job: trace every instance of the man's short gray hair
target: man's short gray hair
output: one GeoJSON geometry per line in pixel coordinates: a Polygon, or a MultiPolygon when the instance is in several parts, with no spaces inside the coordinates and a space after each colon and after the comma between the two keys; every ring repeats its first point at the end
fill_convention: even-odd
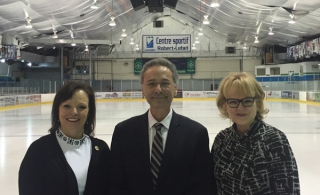
{"type": "Polygon", "coordinates": [[[144,75],[145,71],[149,68],[155,66],[164,66],[170,69],[172,73],[172,78],[174,83],[178,85],[179,79],[178,73],[176,67],[173,63],[168,60],[164,58],[155,58],[144,64],[142,69],[140,73],[140,81],[141,85],[143,83],[144,75]]]}

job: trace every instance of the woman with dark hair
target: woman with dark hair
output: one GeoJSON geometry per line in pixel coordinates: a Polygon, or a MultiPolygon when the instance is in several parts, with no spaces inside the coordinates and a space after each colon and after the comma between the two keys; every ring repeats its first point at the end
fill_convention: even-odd
{"type": "Polygon", "coordinates": [[[55,97],[52,105],[51,120],[52,126],[49,130],[50,134],[42,137],[31,144],[21,164],[19,172],[19,191],[20,195],[65,195],[108,194],[108,173],[107,169],[109,164],[109,146],[103,141],[93,137],[96,117],[95,97],[93,89],[89,86],[82,83],[74,82],[69,82],[60,88],[55,97]]]}

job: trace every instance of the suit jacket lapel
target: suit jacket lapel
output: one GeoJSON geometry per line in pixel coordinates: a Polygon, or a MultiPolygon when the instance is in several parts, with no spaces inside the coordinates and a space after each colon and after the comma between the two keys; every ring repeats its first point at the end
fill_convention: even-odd
{"type": "Polygon", "coordinates": [[[67,173],[68,162],[67,161],[59,144],[56,137],[55,133],[50,135],[52,136],[51,137],[52,147],[50,148],[51,152],[49,153],[53,154],[52,159],[57,165],[59,167],[63,170],[63,172],[67,173]]]}
{"type": "Polygon", "coordinates": [[[130,135],[132,136],[130,143],[128,147],[131,147],[129,151],[130,151],[129,157],[128,161],[131,162],[131,168],[134,169],[135,174],[139,174],[141,179],[141,183],[144,183],[144,185],[149,186],[150,190],[153,191],[152,186],[153,186],[152,181],[150,158],[149,134],[148,129],[149,129],[148,124],[148,112],[144,113],[146,114],[141,115],[137,121],[138,121],[135,126],[130,127],[132,132],[133,131],[130,135]]]}
{"type": "Polygon", "coordinates": [[[99,147],[95,144],[95,140],[90,137],[91,143],[91,156],[89,164],[89,168],[95,164],[97,162],[99,162],[99,154],[98,156],[99,152],[99,147]]]}
{"type": "Polygon", "coordinates": [[[152,187],[153,186],[152,179],[151,167],[150,160],[150,151],[149,132],[148,113],[147,111],[142,117],[141,123],[139,129],[140,135],[136,136],[142,138],[139,141],[141,145],[142,151],[141,150],[141,155],[142,161],[141,159],[142,165],[143,168],[144,166],[144,171],[148,180],[149,181],[150,181],[148,186],[152,187]]]}
{"type": "Polygon", "coordinates": [[[142,154],[145,158],[145,156],[147,157],[143,160],[149,163],[148,164],[150,168],[150,174],[151,172],[150,155],[150,151],[149,136],[149,132],[148,116],[148,112],[141,116],[144,118],[141,121],[141,126],[138,128],[143,130],[138,131],[142,134],[138,137],[141,137],[141,140],[139,141],[142,145],[141,148],[143,148],[142,154]]]}

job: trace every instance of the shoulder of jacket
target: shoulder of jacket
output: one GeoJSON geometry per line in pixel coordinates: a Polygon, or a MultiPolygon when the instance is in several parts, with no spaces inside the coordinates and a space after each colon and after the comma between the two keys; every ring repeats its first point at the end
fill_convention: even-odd
{"type": "Polygon", "coordinates": [[[229,127],[225,129],[220,131],[216,136],[215,138],[215,142],[219,140],[219,141],[223,141],[224,139],[230,135],[231,135],[231,131],[232,131],[230,127],[229,127]]]}
{"type": "Polygon", "coordinates": [[[54,139],[52,138],[55,138],[54,135],[50,134],[43,136],[31,143],[28,149],[29,150],[41,152],[39,151],[45,151],[49,148],[48,147],[52,146],[53,141],[54,139]]]}
{"type": "Polygon", "coordinates": [[[180,124],[182,124],[188,126],[195,126],[199,128],[204,128],[206,129],[202,124],[194,120],[182,115],[175,113],[177,118],[178,118],[179,121],[180,119],[180,124]]]}
{"type": "Polygon", "coordinates": [[[282,136],[286,137],[284,133],[280,130],[273,126],[268,124],[263,121],[262,120],[262,124],[259,128],[261,134],[262,132],[265,137],[270,137],[279,136],[284,137],[282,136]]]}
{"type": "Polygon", "coordinates": [[[41,144],[49,142],[52,140],[53,140],[53,139],[55,136],[51,134],[46,134],[48,135],[45,135],[34,141],[32,144],[41,144]]]}
{"type": "Polygon", "coordinates": [[[218,136],[225,136],[231,133],[232,129],[231,127],[228,127],[220,131],[217,135],[218,136]]]}
{"type": "Polygon", "coordinates": [[[143,120],[143,117],[145,117],[145,114],[141,115],[140,115],[132,117],[123,121],[119,122],[116,126],[129,125],[133,123],[137,123],[137,121],[143,120]]]}
{"type": "Polygon", "coordinates": [[[280,130],[262,121],[262,123],[259,127],[258,132],[255,136],[255,139],[261,143],[264,147],[269,149],[270,150],[273,148],[277,148],[278,146],[286,143],[287,145],[288,143],[288,141],[286,135],[280,130]]]}
{"type": "Polygon", "coordinates": [[[93,144],[103,146],[108,146],[106,142],[105,141],[98,138],[92,137],[90,135],[90,138],[93,144]]]}

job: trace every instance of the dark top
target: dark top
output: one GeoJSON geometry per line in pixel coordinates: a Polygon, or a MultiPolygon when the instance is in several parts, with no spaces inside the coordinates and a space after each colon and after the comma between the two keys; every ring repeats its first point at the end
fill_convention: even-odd
{"type": "Polygon", "coordinates": [[[131,118],[116,125],[113,135],[111,146],[111,172],[110,185],[112,195],[207,195],[212,195],[212,185],[211,180],[213,176],[212,171],[212,159],[210,158],[208,133],[206,128],[200,124],[186,117],[177,114],[173,111],[172,117],[169,128],[161,166],[158,176],[157,187],[153,189],[151,170],[149,141],[148,130],[148,112],[142,115],[131,118]]]}
{"type": "Polygon", "coordinates": [[[259,195],[270,194],[274,195],[279,194],[283,195],[292,194],[300,194],[300,189],[297,165],[292,151],[288,141],[284,133],[277,129],[256,118],[254,122],[246,133],[241,137],[236,132],[236,125],[227,128],[219,133],[216,137],[212,148],[212,152],[214,163],[214,172],[219,194],[228,195],[252,195],[254,194],[259,195]]]}
{"type": "MultiPolygon", "coordinates": [[[[31,144],[21,164],[19,172],[19,195],[79,195],[77,181],[72,169],[69,165],[57,140],[55,133],[53,133],[42,137],[31,144]]],[[[92,145],[92,151],[84,194],[87,195],[104,195],[108,194],[109,187],[108,180],[108,173],[107,169],[109,165],[110,153],[108,145],[103,141],[96,138],[90,137],[92,145]]]]}

